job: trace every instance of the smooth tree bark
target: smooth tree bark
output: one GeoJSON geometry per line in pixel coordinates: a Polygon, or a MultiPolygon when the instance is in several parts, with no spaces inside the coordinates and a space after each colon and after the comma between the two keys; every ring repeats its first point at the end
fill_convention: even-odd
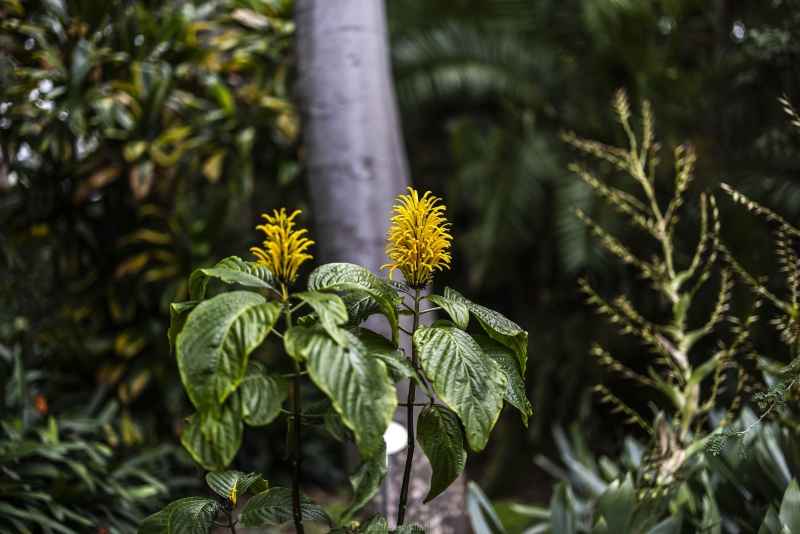
{"type": "MultiPolygon", "coordinates": [[[[316,257],[319,262],[347,262],[362,265],[377,274],[380,266],[388,261],[385,250],[390,213],[397,197],[411,184],[392,78],[385,10],[382,0],[295,0],[298,93],[306,156],[307,175],[316,227],[316,257]]],[[[467,531],[464,477],[430,504],[421,505],[430,481],[431,467],[418,446],[411,478],[406,522],[424,525],[431,531],[444,534],[459,534],[467,531]]],[[[406,453],[390,455],[387,476],[375,500],[375,509],[394,527],[406,453]]],[[[370,320],[367,327],[386,331],[385,321],[370,320]]],[[[405,410],[397,410],[395,420],[406,425],[405,410]]],[[[404,403],[408,390],[398,383],[398,394],[404,403]]],[[[406,354],[412,354],[408,343],[404,347],[406,354]]]]}

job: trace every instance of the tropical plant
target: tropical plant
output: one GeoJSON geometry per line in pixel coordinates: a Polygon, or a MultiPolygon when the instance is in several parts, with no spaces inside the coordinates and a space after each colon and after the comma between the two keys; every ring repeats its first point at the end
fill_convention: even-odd
{"type": "Polygon", "coordinates": [[[173,457],[184,456],[179,448],[170,443],[138,451],[122,447],[113,426],[120,405],[112,399],[95,415],[88,406],[82,414],[53,415],[40,388],[44,375],[43,368],[23,368],[23,348],[21,342],[8,347],[0,345],[0,462],[0,517],[0,530],[3,534],[36,532],[69,534],[106,532],[124,534],[133,534],[145,514],[186,481],[172,473],[173,457]]]}
{"type": "MultiPolygon", "coordinates": [[[[674,500],[668,503],[661,499],[637,499],[635,488],[643,482],[646,467],[643,462],[648,447],[631,436],[626,436],[617,459],[591,453],[584,433],[576,423],[567,434],[561,427],[554,427],[553,432],[561,466],[541,455],[535,457],[536,464],[559,481],[548,506],[512,503],[509,511],[528,519],[523,534],[594,532],[668,534],[690,530],[701,532],[781,532],[782,524],[797,524],[796,504],[798,497],[796,477],[800,470],[797,460],[800,451],[794,430],[786,437],[779,424],[767,422],[747,438],[750,455],[743,459],[734,446],[717,456],[703,455],[694,468],[685,472],[685,484],[674,500]]],[[[477,486],[472,485],[469,506],[473,529],[476,534],[497,534],[505,531],[495,509],[477,486]]],[[[743,409],[741,418],[733,423],[743,428],[757,419],[749,409],[743,409]]]]}
{"type": "MultiPolygon", "coordinates": [[[[126,436],[135,438],[171,432],[171,424],[156,424],[151,413],[165,409],[178,421],[184,404],[176,371],[163,363],[166,351],[152,340],[160,338],[168,327],[169,303],[186,297],[188,275],[197,267],[209,265],[231,241],[225,239],[238,217],[258,209],[255,193],[289,185],[299,170],[295,155],[298,126],[294,106],[289,102],[292,30],[287,2],[180,3],[101,0],[77,3],[4,1],[0,7],[0,65],[0,244],[6,266],[0,275],[3,320],[11,320],[17,315],[36,317],[35,328],[53,347],[53,367],[83,374],[85,382],[96,381],[118,396],[137,431],[126,436]],[[161,395],[141,395],[153,387],[161,395]]],[[[71,389],[63,396],[82,404],[91,391],[71,389]]]]}
{"type": "MultiPolygon", "coordinates": [[[[244,423],[257,427],[274,421],[282,412],[288,414],[287,455],[293,451],[293,488],[271,488],[249,500],[238,520],[227,523],[233,531],[237,521],[249,528],[293,520],[297,533],[304,532],[303,520],[330,522],[314,502],[300,494],[301,440],[311,425],[323,425],[337,439],[356,443],[362,460],[351,476],[354,497],[342,517],[346,521],[375,495],[387,471],[384,435],[398,403],[392,384],[408,378],[411,386],[405,404],[409,414],[408,451],[397,520],[402,532],[414,528],[403,525],[416,438],[434,469],[426,503],[440,494],[462,473],[466,459],[460,422],[471,450],[483,450],[505,401],[519,409],[525,421],[531,414],[522,379],[527,359],[527,333],[500,314],[472,302],[448,287],[442,295],[423,295],[420,291],[431,283],[436,272],[450,267],[450,233],[437,198],[409,189],[410,195],[398,197],[388,241],[390,279],[381,279],[356,264],[333,263],[320,266],[309,274],[306,291],[290,293],[312,242],[294,227],[300,212],[275,211],[259,229],[267,235],[262,248],[252,248],[259,261],[254,264],[231,256],[210,269],[195,270],[188,283],[191,301],[173,304],[169,341],[174,347],[182,380],[197,413],[187,418],[181,441],[200,467],[221,473],[239,450],[244,423]],[[294,370],[286,376],[272,372],[249,355],[271,334],[280,337],[294,370]],[[327,396],[322,402],[303,407],[301,384],[305,375],[327,396]],[[256,290],[226,292],[205,300],[206,286],[211,278],[256,290]],[[369,315],[384,315],[391,333],[389,338],[359,326],[369,315]],[[443,309],[452,320],[438,320],[430,328],[420,324],[420,315],[443,309]],[[413,349],[410,361],[398,347],[400,331],[412,337],[413,349]],[[472,335],[465,332],[471,314],[488,335],[472,335]],[[410,331],[399,324],[398,315],[412,315],[414,324],[410,331]],[[281,408],[291,388],[293,411],[281,408]],[[431,399],[415,403],[417,386],[431,399]],[[413,407],[423,406],[415,431],[413,407]],[[303,306],[311,307],[311,313],[293,320],[303,306]],[[390,274],[398,269],[406,282],[394,281],[390,274]],[[431,388],[444,403],[436,405],[431,388]],[[280,318],[285,325],[282,333],[277,330],[280,318]],[[424,301],[437,305],[423,310],[424,301]]],[[[168,532],[177,532],[178,507],[191,509],[193,520],[210,529],[219,505],[187,501],[157,515],[162,523],[169,514],[168,532]]],[[[371,530],[388,528],[381,517],[371,530]]],[[[236,483],[225,491],[236,493],[236,483]]]]}

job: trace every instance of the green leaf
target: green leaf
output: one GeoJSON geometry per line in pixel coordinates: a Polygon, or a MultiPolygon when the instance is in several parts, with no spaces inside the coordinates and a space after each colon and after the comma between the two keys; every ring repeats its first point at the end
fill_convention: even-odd
{"type": "Polygon", "coordinates": [[[383,313],[388,319],[392,332],[392,342],[398,344],[398,317],[395,303],[398,299],[396,293],[381,280],[366,269],[356,265],[344,263],[331,263],[319,267],[312,272],[308,280],[308,290],[313,291],[361,291],[371,296],[377,303],[383,313]]]}
{"type": "Polygon", "coordinates": [[[219,504],[215,501],[207,499],[183,502],[174,507],[169,517],[168,528],[169,534],[209,534],[216,518],[219,512],[219,504]]]}
{"type": "Polygon", "coordinates": [[[292,295],[306,303],[313,308],[319,318],[321,325],[325,330],[338,344],[344,347],[348,346],[347,336],[342,331],[339,326],[347,323],[349,318],[347,310],[341,298],[334,294],[329,294],[317,292],[303,292],[292,295]]]}
{"type": "Polygon", "coordinates": [[[338,346],[323,330],[294,327],[285,332],[286,350],[295,357],[301,357],[305,360],[310,378],[332,401],[333,408],[341,415],[343,423],[352,430],[360,449],[361,460],[371,459],[383,442],[383,436],[397,405],[396,393],[388,378],[385,365],[377,359],[371,358],[362,342],[352,333],[344,331],[348,337],[350,348],[338,346]]]}
{"type": "MultiPolygon", "coordinates": [[[[267,524],[272,525],[278,525],[293,519],[292,498],[292,491],[288,488],[272,488],[251,498],[245,505],[243,511],[239,516],[239,521],[243,526],[251,528],[259,527],[267,524]]],[[[301,516],[304,521],[315,521],[331,525],[331,520],[327,513],[313,500],[300,494],[301,516]]]]}
{"type": "Polygon", "coordinates": [[[370,316],[375,314],[380,313],[380,307],[376,301],[368,293],[361,291],[352,291],[341,297],[348,314],[348,319],[347,326],[358,326],[370,316]]]}
{"type": "Polygon", "coordinates": [[[800,533],[800,490],[797,479],[795,477],[788,487],[783,497],[779,513],[780,519],[783,525],[789,528],[792,533],[800,533]]]}
{"type": "Polygon", "coordinates": [[[384,441],[377,453],[370,459],[362,462],[349,477],[353,490],[353,497],[347,509],[342,512],[341,521],[345,522],[358,510],[368,503],[377,492],[387,472],[387,464],[386,445],[384,441]]]}
{"type": "Polygon", "coordinates": [[[432,466],[432,476],[430,490],[422,503],[426,504],[444,491],[456,480],[463,470],[466,460],[466,453],[463,448],[463,440],[460,428],[455,414],[447,407],[435,404],[424,407],[419,416],[416,438],[432,466]]]}
{"type": "Polygon", "coordinates": [[[496,362],[500,371],[506,377],[506,383],[504,399],[520,411],[523,422],[527,428],[529,418],[532,414],[532,407],[526,395],[525,385],[520,370],[518,361],[515,355],[510,349],[487,336],[474,335],[473,337],[484,353],[496,362]]]}
{"type": "Polygon", "coordinates": [[[682,513],[677,514],[663,520],[654,526],[647,534],[679,534],[683,518],[682,513]]]}
{"type": "Polygon", "coordinates": [[[219,295],[198,305],[190,315],[183,330],[177,340],[177,359],[181,378],[190,399],[204,419],[208,416],[216,416],[222,403],[239,385],[244,378],[249,354],[262,342],[280,315],[280,305],[277,301],[267,302],[263,296],[250,292],[236,291],[219,295]]]}
{"type": "Polygon", "coordinates": [[[353,327],[347,329],[363,343],[369,355],[379,359],[385,364],[390,382],[396,383],[405,378],[409,378],[430,397],[433,396],[427,385],[405,356],[402,350],[397,348],[387,339],[381,335],[365,328],[353,327]]]}
{"type": "Polygon", "coordinates": [[[243,416],[246,423],[251,426],[259,426],[268,424],[280,414],[282,405],[288,395],[288,386],[285,379],[279,374],[275,373],[267,375],[266,370],[260,362],[249,361],[247,367],[246,374],[240,385],[239,389],[243,404],[243,416]]]}
{"type": "Polygon", "coordinates": [[[527,359],[527,340],[528,334],[517,325],[500,314],[470,301],[457,292],[449,288],[445,288],[444,297],[454,301],[463,303],[476,318],[489,336],[513,350],[519,360],[522,376],[525,376],[527,359]]]}
{"type": "Polygon", "coordinates": [[[551,512],[551,519],[550,524],[552,534],[571,534],[575,533],[574,526],[575,519],[572,513],[570,503],[571,493],[567,481],[562,481],[557,485],[556,490],[551,500],[550,506],[551,512]]]}
{"type": "Polygon", "coordinates": [[[278,298],[282,295],[275,287],[275,281],[269,270],[263,266],[257,266],[252,262],[245,262],[238,257],[232,256],[221,261],[213,268],[195,270],[190,277],[188,286],[189,288],[190,300],[195,301],[203,300],[208,280],[212,277],[217,278],[228,284],[238,284],[246,286],[271,290],[278,298]]]}
{"type": "Polygon", "coordinates": [[[433,327],[421,326],[413,335],[413,344],[417,348],[423,369],[430,380],[437,394],[461,419],[465,427],[468,443],[473,450],[480,451],[485,447],[492,429],[501,411],[505,384],[505,380],[495,361],[485,356],[476,342],[467,334],[448,321],[438,321],[433,327]]]}
{"type": "MultiPolygon", "coordinates": [[[[294,417],[287,418],[287,436],[285,450],[284,460],[288,459],[295,446],[294,423],[294,417]]],[[[321,415],[333,409],[331,408],[331,399],[327,398],[322,401],[316,403],[302,411],[302,414],[315,415],[321,415]]],[[[319,425],[324,424],[326,418],[318,417],[309,417],[307,418],[301,417],[301,437],[305,435],[313,425],[319,425]]]]}
{"type": "MultiPolygon", "coordinates": [[[[377,514],[360,523],[356,531],[364,534],[388,534],[388,526],[386,520],[377,514]]],[[[401,532],[399,529],[403,527],[397,527],[399,528],[393,532],[401,532]]]]}
{"type": "Polygon", "coordinates": [[[180,499],[169,504],[165,509],[143,519],[138,527],[137,534],[167,534],[169,518],[172,511],[179,505],[190,502],[203,501],[209,500],[202,497],[193,496],[180,499]]]}
{"type": "Polygon", "coordinates": [[[597,502],[596,515],[601,516],[605,518],[610,532],[627,532],[630,526],[636,502],[633,489],[633,485],[629,476],[621,484],[619,480],[614,480],[600,496],[597,502]]]}
{"type": "Polygon", "coordinates": [[[478,485],[474,481],[467,482],[467,507],[473,532],[477,534],[507,534],[491,503],[478,485]]]}
{"type": "Polygon", "coordinates": [[[462,302],[437,295],[431,295],[426,297],[427,300],[443,308],[449,315],[458,328],[462,330],[466,330],[469,320],[469,310],[466,305],[462,302]]]}
{"type": "Polygon", "coordinates": [[[180,334],[184,327],[190,312],[201,302],[197,301],[187,301],[189,302],[175,303],[170,304],[170,327],[168,331],[168,335],[170,350],[170,355],[172,354],[179,334],[180,334]]]}
{"type": "MultiPolygon", "coordinates": [[[[611,531],[609,528],[609,524],[603,516],[600,516],[592,529],[591,534],[610,534],[618,531],[611,531]]],[[[619,531],[622,532],[627,532],[625,531],[619,531]]]]}
{"type": "Polygon", "coordinates": [[[92,55],[95,48],[85,39],[81,37],[72,49],[71,67],[69,71],[70,77],[70,82],[74,90],[79,90],[85,79],[92,67],[92,55]]]}
{"type": "Polygon", "coordinates": [[[770,504],[767,512],[760,528],[757,534],[781,534],[782,525],[781,521],[774,507],[770,504]]]}
{"type": "Polygon", "coordinates": [[[210,488],[222,497],[230,500],[235,504],[238,495],[242,494],[255,482],[262,477],[258,474],[253,473],[247,474],[234,470],[230,470],[219,473],[210,472],[206,476],[206,481],[210,488]]]}
{"type": "Polygon", "coordinates": [[[196,462],[209,470],[218,471],[223,471],[233,459],[241,445],[243,426],[240,400],[236,392],[223,405],[220,411],[219,417],[208,417],[203,424],[199,414],[193,414],[186,419],[186,425],[180,441],[196,462]]]}

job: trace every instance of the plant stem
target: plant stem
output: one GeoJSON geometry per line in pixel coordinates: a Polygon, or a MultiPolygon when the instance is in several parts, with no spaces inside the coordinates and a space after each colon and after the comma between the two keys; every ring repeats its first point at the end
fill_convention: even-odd
{"type": "MultiPolygon", "coordinates": [[[[293,516],[295,528],[297,534],[305,534],[300,503],[300,490],[299,485],[300,481],[301,461],[301,426],[302,407],[301,380],[302,372],[298,361],[292,358],[293,366],[293,400],[295,444],[293,466],[293,475],[292,498],[293,516]]],[[[284,311],[286,318],[286,326],[287,330],[292,327],[291,318],[292,311],[288,299],[284,300],[284,311]]]]}
{"type": "MultiPolygon", "coordinates": [[[[408,496],[408,490],[415,447],[414,420],[414,410],[416,386],[413,381],[409,380],[409,388],[407,402],[407,414],[408,436],[407,455],[399,503],[397,525],[401,526],[404,522],[408,496]]],[[[412,335],[418,329],[419,325],[420,312],[419,308],[420,296],[420,288],[415,289],[414,317],[412,335]]],[[[412,342],[412,365],[416,370],[418,367],[418,356],[417,351],[412,342]]]]}

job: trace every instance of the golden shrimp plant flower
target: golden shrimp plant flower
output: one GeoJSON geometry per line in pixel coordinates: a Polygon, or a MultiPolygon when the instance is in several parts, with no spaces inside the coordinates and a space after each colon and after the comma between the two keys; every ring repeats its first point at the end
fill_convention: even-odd
{"type": "Polygon", "coordinates": [[[265,214],[261,215],[267,220],[266,224],[257,226],[256,230],[261,230],[267,235],[262,248],[252,247],[251,251],[259,258],[257,265],[261,265],[270,270],[280,285],[284,300],[287,298],[286,286],[291,285],[296,279],[300,264],[313,257],[305,252],[314,242],[305,237],[306,229],[294,230],[296,224],[294,220],[302,211],[297,210],[288,216],[284,207],[280,211],[274,210],[272,216],[265,214]]]}
{"type": "Polygon", "coordinates": [[[448,251],[452,237],[448,232],[449,223],[441,214],[446,209],[444,205],[436,205],[440,199],[427,192],[420,198],[417,191],[409,187],[409,195],[400,195],[397,200],[399,205],[395,206],[392,212],[394,216],[390,219],[392,225],[388,233],[386,253],[393,262],[380,268],[390,267],[390,279],[394,270],[399,269],[404,276],[408,285],[414,288],[420,288],[428,285],[432,282],[434,271],[448,268],[452,257],[448,251]]]}

